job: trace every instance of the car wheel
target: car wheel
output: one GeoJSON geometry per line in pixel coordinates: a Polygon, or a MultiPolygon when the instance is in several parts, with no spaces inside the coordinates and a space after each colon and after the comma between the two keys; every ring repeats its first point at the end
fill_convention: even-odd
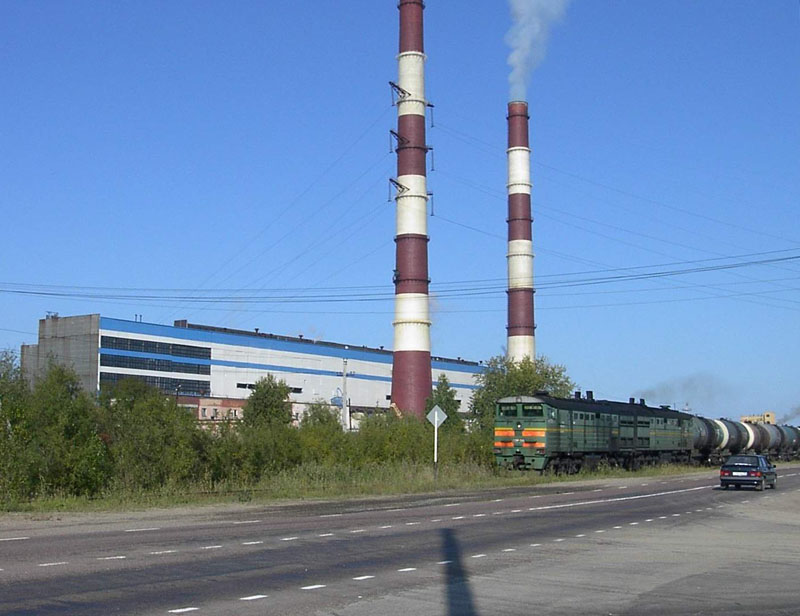
{"type": "Polygon", "coordinates": [[[756,491],[763,491],[765,486],[764,480],[762,479],[755,487],[756,491]]]}
{"type": "Polygon", "coordinates": [[[778,478],[774,479],[770,486],[772,490],[776,489],[777,485],[777,479],[778,478]]]}
{"type": "Polygon", "coordinates": [[[726,490],[728,489],[728,485],[726,484],[721,484],[721,489],[726,490]]]}

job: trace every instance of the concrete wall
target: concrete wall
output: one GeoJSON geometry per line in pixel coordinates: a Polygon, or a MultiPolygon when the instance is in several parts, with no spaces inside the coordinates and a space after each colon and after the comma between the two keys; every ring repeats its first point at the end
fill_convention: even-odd
{"type": "Polygon", "coordinates": [[[71,317],[49,316],[39,321],[38,345],[23,345],[21,351],[21,365],[25,376],[32,385],[44,376],[50,364],[55,363],[72,368],[76,373],[83,388],[90,393],[95,393],[98,388],[98,359],[100,314],[71,317]]]}

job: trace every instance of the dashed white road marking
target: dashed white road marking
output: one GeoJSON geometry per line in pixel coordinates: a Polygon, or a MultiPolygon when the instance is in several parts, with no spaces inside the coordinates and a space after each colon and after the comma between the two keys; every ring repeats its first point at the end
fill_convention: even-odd
{"type": "Polygon", "coordinates": [[[471,558],[482,558],[486,556],[486,554],[484,553],[479,553],[481,554],[476,554],[471,556],[471,558]]]}
{"type": "Polygon", "coordinates": [[[628,524],[631,526],[637,525],[640,523],[638,522],[632,522],[628,524]]]}
{"type": "Polygon", "coordinates": [[[539,543],[534,543],[529,545],[531,546],[529,547],[539,547],[542,545],[539,543]]]}
{"type": "Polygon", "coordinates": [[[26,536],[21,536],[19,537],[0,538],[0,542],[21,541],[30,539],[30,537],[26,536]]]}
{"type": "Polygon", "coordinates": [[[619,486],[618,489],[626,489],[629,487],[627,486],[619,486]]]}
{"type": "Polygon", "coordinates": [[[620,529],[623,527],[621,526],[614,526],[613,529],[620,529]]]}
{"type": "Polygon", "coordinates": [[[512,512],[510,513],[519,513],[523,510],[519,509],[515,509],[510,511],[512,512]]]}
{"type": "MultiPolygon", "coordinates": [[[[281,541],[285,541],[285,542],[297,540],[300,537],[295,536],[291,536],[289,537],[285,537],[280,539],[281,541]]],[[[351,532],[355,532],[357,531],[353,531],[351,532]]]]}
{"type": "Polygon", "coordinates": [[[264,541],[262,540],[253,540],[255,541],[242,542],[242,545],[259,545],[264,543],[264,541]]]}
{"type": "Polygon", "coordinates": [[[382,529],[388,529],[393,527],[393,525],[385,525],[380,527],[382,529]]]}
{"type": "Polygon", "coordinates": [[[504,552],[515,552],[516,550],[516,548],[507,548],[502,550],[504,552]]]}
{"type": "Polygon", "coordinates": [[[649,485],[648,483],[644,483],[640,484],[641,487],[645,487],[649,485]]]}
{"type": "Polygon", "coordinates": [[[129,533],[142,532],[147,532],[159,530],[161,529],[157,527],[151,527],[149,528],[140,528],[128,529],[123,532],[125,532],[129,533]]]}
{"type": "Polygon", "coordinates": [[[491,502],[501,502],[504,500],[501,498],[497,498],[499,499],[495,499],[491,502]]]}
{"type": "Polygon", "coordinates": [[[421,523],[419,522],[408,522],[407,521],[406,526],[411,526],[418,525],[421,523]]]}
{"type": "Polygon", "coordinates": [[[243,597],[242,597],[238,600],[245,601],[251,601],[263,599],[268,597],[268,595],[262,594],[257,594],[259,595],[254,595],[243,597]]]}
{"type": "Polygon", "coordinates": [[[403,568],[396,570],[399,572],[410,572],[418,570],[414,567],[409,567],[407,568],[403,568]]]}
{"type": "Polygon", "coordinates": [[[321,515],[318,517],[323,518],[340,517],[344,514],[338,513],[334,513],[336,514],[327,514],[321,515]]]}
{"type": "Polygon", "coordinates": [[[566,539],[562,538],[558,538],[553,540],[555,542],[562,542],[566,539]]]}
{"type": "Polygon", "coordinates": [[[646,519],[645,522],[652,522],[655,520],[653,519],[646,519]]]}
{"type": "MultiPolygon", "coordinates": [[[[356,534],[365,532],[365,529],[356,529],[349,531],[352,534],[356,534]]],[[[292,540],[290,539],[285,539],[288,540],[292,540]]]]}
{"type": "Polygon", "coordinates": [[[68,561],[59,561],[55,562],[51,562],[38,564],[39,567],[48,567],[59,566],[68,564],[68,561]]]}
{"type": "Polygon", "coordinates": [[[681,514],[677,513],[676,514],[672,514],[672,517],[680,517],[681,514]]]}
{"type": "Polygon", "coordinates": [[[478,513],[480,514],[473,514],[473,517],[477,518],[481,517],[485,517],[487,515],[483,513],[478,513]]]}
{"type": "Polygon", "coordinates": [[[497,512],[493,512],[492,515],[501,515],[505,512],[501,511],[495,511],[497,512]]]}
{"type": "Polygon", "coordinates": [[[585,534],[578,534],[574,536],[577,538],[582,538],[586,536],[585,534]]]}
{"type": "Polygon", "coordinates": [[[439,561],[435,564],[442,565],[450,564],[454,561],[450,560],[442,560],[444,561],[439,561]]]}
{"type": "Polygon", "coordinates": [[[659,516],[659,519],[667,519],[667,516],[659,516]]]}
{"type": "Polygon", "coordinates": [[[352,579],[357,581],[361,581],[369,579],[372,579],[376,576],[370,575],[365,575],[361,576],[353,577],[352,579]]]}
{"type": "Polygon", "coordinates": [[[561,495],[572,495],[576,493],[574,492],[563,492],[565,493],[561,493],[561,495]]]}
{"type": "Polygon", "coordinates": [[[320,584],[315,584],[317,585],[312,585],[301,587],[301,590],[314,590],[324,588],[326,587],[326,585],[320,584]]]}
{"type": "Polygon", "coordinates": [[[603,490],[600,488],[596,489],[593,489],[592,492],[600,492],[603,490]]]}
{"type": "Polygon", "coordinates": [[[244,520],[242,521],[233,521],[232,524],[234,525],[253,524],[261,522],[261,520],[244,520]]]}
{"type": "Polygon", "coordinates": [[[465,516],[456,516],[451,518],[453,520],[460,520],[465,518],[465,516]]]}
{"type": "Polygon", "coordinates": [[[122,555],[121,555],[116,556],[99,557],[96,559],[102,561],[115,560],[121,560],[126,559],[126,556],[122,555]]]}
{"type": "Polygon", "coordinates": [[[208,545],[210,546],[204,546],[200,549],[207,550],[219,549],[223,547],[222,545],[208,545]]]}
{"type": "Polygon", "coordinates": [[[385,511],[389,512],[395,512],[404,511],[407,509],[405,508],[396,508],[387,510],[385,511]]]}
{"type": "Polygon", "coordinates": [[[433,523],[441,522],[443,520],[440,518],[436,519],[431,520],[432,524],[433,523]]]}
{"type": "Polygon", "coordinates": [[[607,531],[605,530],[597,530],[593,532],[597,533],[604,533],[607,531]]]}
{"type": "Polygon", "coordinates": [[[447,503],[449,504],[445,504],[444,507],[449,507],[458,506],[462,504],[460,503],[447,503]]]}
{"type": "Polygon", "coordinates": [[[155,551],[148,553],[151,555],[159,555],[175,553],[178,551],[176,550],[164,550],[160,551],[155,551]]]}
{"type": "Polygon", "coordinates": [[[329,532],[327,533],[323,533],[316,535],[319,537],[327,537],[334,536],[334,533],[329,532]]]}
{"type": "Polygon", "coordinates": [[[196,607],[184,607],[186,608],[181,608],[170,610],[169,609],[168,613],[177,614],[190,612],[197,611],[200,609],[196,607]]]}

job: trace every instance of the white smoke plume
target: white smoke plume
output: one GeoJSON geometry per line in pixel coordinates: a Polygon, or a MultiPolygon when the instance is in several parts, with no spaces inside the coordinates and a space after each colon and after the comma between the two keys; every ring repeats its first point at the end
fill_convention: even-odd
{"type": "Polygon", "coordinates": [[[510,101],[527,101],[527,84],[530,74],[540,63],[545,55],[550,26],[561,18],[566,10],[569,0],[509,0],[513,23],[505,38],[506,43],[512,48],[507,61],[512,70],[509,76],[510,90],[510,101]]]}

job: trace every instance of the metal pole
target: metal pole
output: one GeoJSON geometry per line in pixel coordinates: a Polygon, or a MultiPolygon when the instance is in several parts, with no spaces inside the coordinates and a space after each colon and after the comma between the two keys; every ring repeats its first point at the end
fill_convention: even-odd
{"type": "Polygon", "coordinates": [[[343,376],[342,399],[343,426],[346,430],[350,431],[350,419],[348,398],[347,391],[347,359],[343,358],[343,376]]]}
{"type": "Polygon", "coordinates": [[[434,425],[434,481],[438,481],[438,420],[434,425]]]}

